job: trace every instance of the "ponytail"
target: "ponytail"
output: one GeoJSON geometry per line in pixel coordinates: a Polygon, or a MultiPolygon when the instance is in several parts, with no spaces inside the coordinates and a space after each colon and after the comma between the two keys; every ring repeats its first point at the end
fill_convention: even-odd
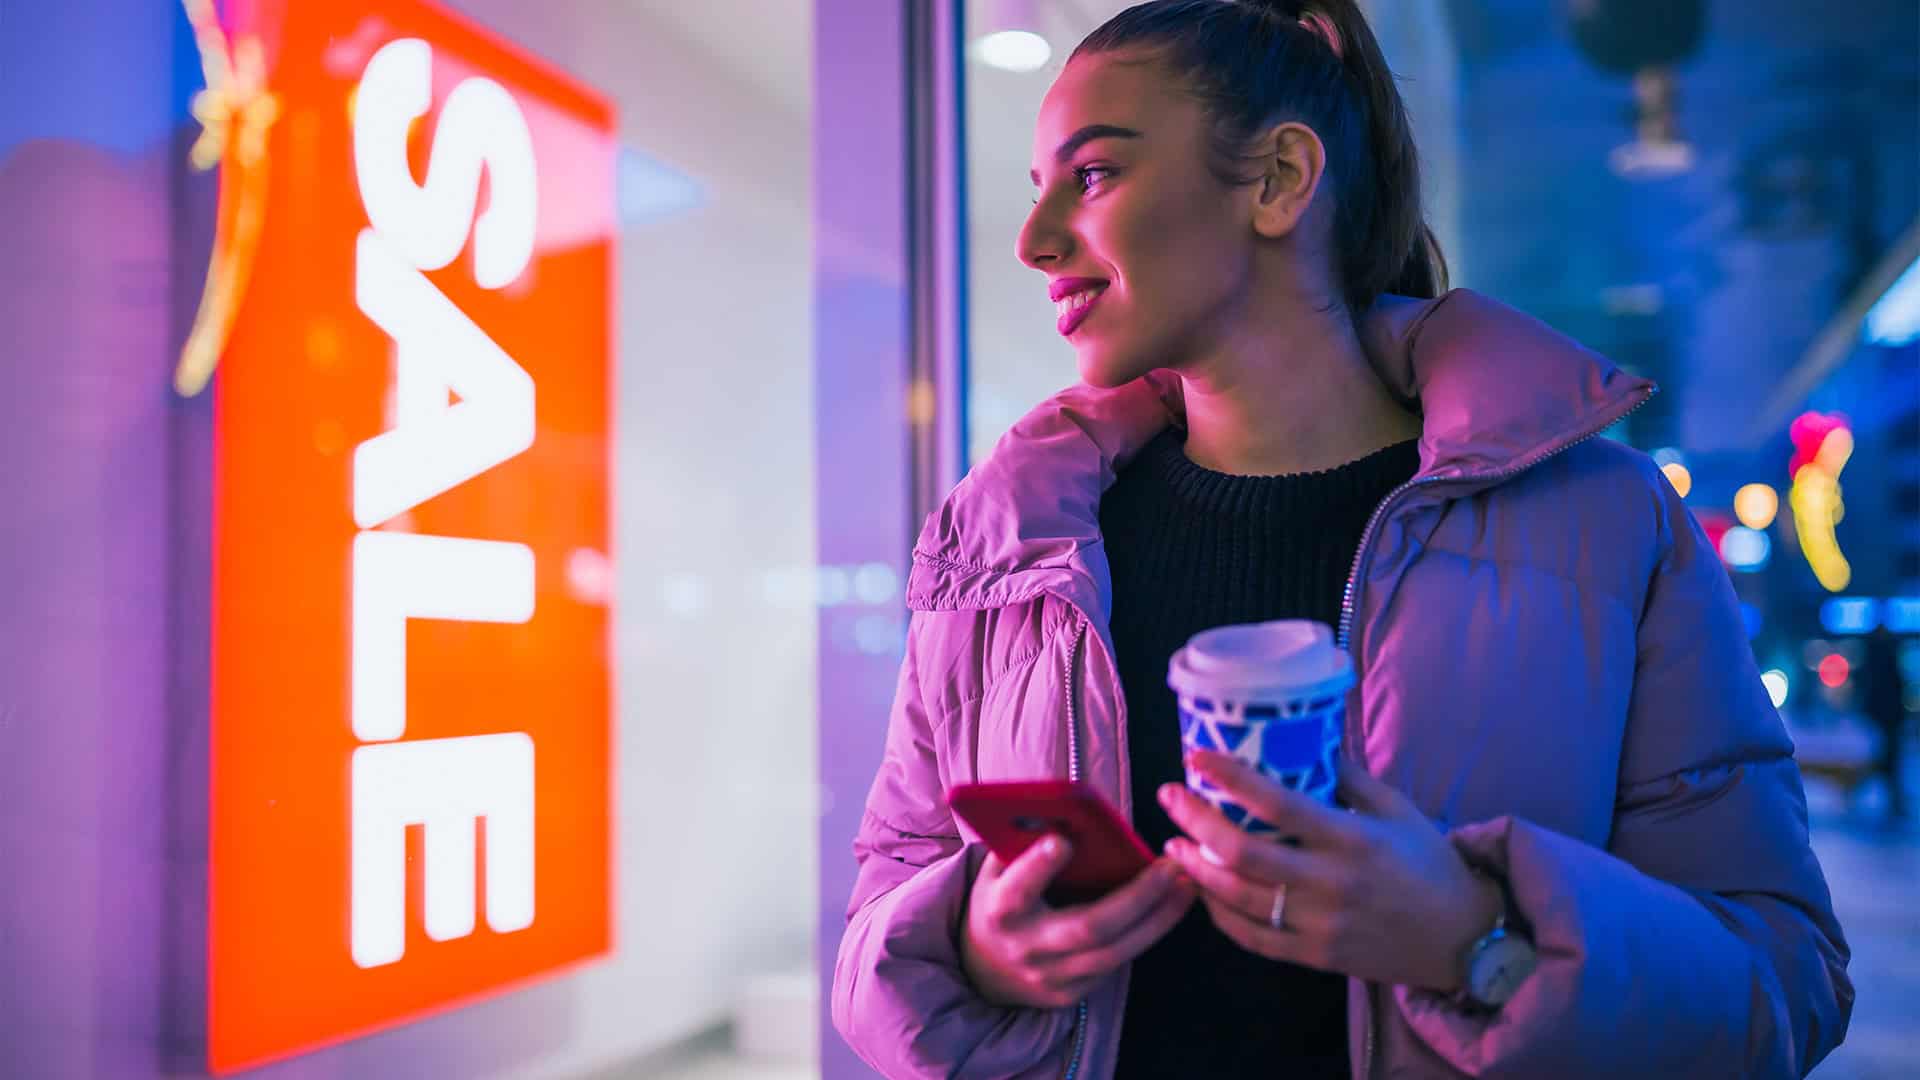
{"type": "Polygon", "coordinates": [[[1215,120],[1214,145],[1223,180],[1248,182],[1232,167],[1249,161],[1245,146],[1273,124],[1294,118],[1312,127],[1324,143],[1336,201],[1333,242],[1342,289],[1350,311],[1365,311],[1382,292],[1432,298],[1447,290],[1447,264],[1436,238],[1425,223],[1421,200],[1418,156],[1405,106],[1377,41],[1355,0],[1151,0],[1123,11],[1083,40],[1074,55],[1143,47],[1154,50],[1170,71],[1186,80],[1215,120]]]}
{"type": "Polygon", "coordinates": [[[1266,4],[1267,8],[1295,7],[1302,26],[1327,43],[1360,91],[1368,129],[1369,158],[1372,167],[1370,227],[1360,233],[1366,238],[1344,254],[1348,290],[1372,297],[1387,292],[1431,299],[1447,289],[1447,267],[1439,243],[1424,219],[1418,156],[1411,125],[1393,73],[1356,0],[1310,0],[1303,4],[1266,4]]]}

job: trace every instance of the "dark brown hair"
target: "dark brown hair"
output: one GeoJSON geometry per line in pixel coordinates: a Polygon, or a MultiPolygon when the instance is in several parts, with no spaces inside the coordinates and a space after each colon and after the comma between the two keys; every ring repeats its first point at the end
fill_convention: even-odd
{"type": "Polygon", "coordinates": [[[1382,292],[1434,298],[1447,288],[1446,260],[1425,220],[1421,204],[1418,158],[1408,118],[1393,75],[1355,0],[1150,0],[1119,13],[1083,40],[1073,55],[1144,51],[1197,96],[1214,120],[1212,170],[1229,184],[1254,182],[1244,171],[1251,139],[1280,122],[1299,121],[1316,131],[1325,146],[1336,203],[1333,231],[1340,281],[1349,310],[1363,312],[1382,292]],[[1333,30],[1338,47],[1322,32],[1302,23],[1310,15],[1333,30]]]}

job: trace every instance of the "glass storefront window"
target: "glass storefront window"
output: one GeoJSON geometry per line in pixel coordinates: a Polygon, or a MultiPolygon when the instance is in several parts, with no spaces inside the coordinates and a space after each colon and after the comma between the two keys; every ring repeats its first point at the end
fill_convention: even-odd
{"type": "Polygon", "coordinates": [[[1078,377],[1071,349],[1055,330],[1055,313],[1042,276],[1019,263],[1014,250],[1019,230],[1032,206],[1031,163],[1033,129],[1042,98],[1074,43],[1126,5],[1112,0],[1091,3],[1042,3],[1013,8],[987,0],[968,0],[968,44],[965,69],[968,124],[966,134],[969,329],[967,436],[968,462],[980,462],[1010,425],[1050,394],[1074,383],[1078,377]],[[991,34],[1038,30],[1048,43],[1046,61],[1036,68],[1028,66],[1039,55],[1004,58],[985,45],[991,34]],[[1009,12],[1031,16],[1034,26],[1003,25],[1009,12]]]}
{"type": "Polygon", "coordinates": [[[470,16],[577,74],[612,100],[620,122],[614,553],[618,797],[615,954],[575,979],[568,1057],[581,1064],[668,1043],[712,1022],[789,974],[811,972],[816,880],[814,485],[811,334],[811,4],[524,3],[461,0],[470,16]]]}
{"type": "MultiPolygon", "coordinates": [[[[87,0],[6,11],[0,51],[0,221],[7,222],[0,488],[8,502],[0,668],[0,934],[20,945],[0,982],[0,1071],[26,1076],[195,1076],[207,1070],[207,945],[241,919],[265,949],[293,942],[318,958],[317,976],[266,965],[246,990],[247,1030],[313,1011],[323,981],[345,988],[353,1020],[235,1051],[259,1076],[570,1076],[653,1057],[750,1011],[761,1019],[759,1052],[812,1063],[819,820],[813,361],[812,4],[363,0],[325,7],[281,0],[145,4],[87,0]],[[214,250],[252,228],[263,237],[223,366],[173,385],[214,250]],[[350,805],[375,789],[387,800],[394,887],[406,920],[375,941],[352,908],[350,805]],[[240,168],[190,173],[188,148],[255,84],[269,94],[263,204],[239,198],[240,168]],[[407,472],[351,472],[367,436],[467,409],[472,440],[407,472]],[[204,78],[188,11],[225,34],[234,94],[189,104],[204,78]],[[572,940],[555,963],[491,966],[518,934],[572,940]],[[403,293],[440,322],[400,336],[366,312],[403,293]],[[389,288],[355,294],[356,241],[387,245],[389,288]],[[424,998],[406,996],[408,962],[436,952],[460,969],[424,998]],[[246,732],[248,784],[222,787],[243,756],[209,753],[209,695],[216,733],[246,732]],[[425,539],[372,596],[353,593],[352,573],[425,539]],[[210,687],[208,637],[233,605],[255,617],[212,647],[226,665],[210,687]],[[310,470],[274,474],[278,458],[237,453],[245,446],[293,447],[310,470]],[[421,771],[418,748],[461,738],[467,756],[421,771]],[[382,162],[397,212],[362,211],[382,162]],[[469,201],[439,233],[436,200],[456,186],[469,201]],[[225,885],[208,921],[209,833],[225,885]],[[278,418],[252,411],[270,390],[297,411],[278,418]],[[359,769],[356,748],[388,750],[386,771],[359,769]],[[395,60],[392,81],[367,81],[373,56],[395,60]],[[387,647],[367,648],[359,620],[385,628],[387,647]]],[[[855,581],[873,603],[897,599],[898,581],[855,581]]]]}

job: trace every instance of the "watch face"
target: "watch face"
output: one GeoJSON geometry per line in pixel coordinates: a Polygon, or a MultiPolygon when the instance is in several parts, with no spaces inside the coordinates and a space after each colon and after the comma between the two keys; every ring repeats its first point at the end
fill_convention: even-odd
{"type": "Polygon", "coordinates": [[[1525,939],[1513,934],[1506,934],[1486,945],[1474,959],[1470,975],[1470,992],[1473,998],[1487,1005],[1496,1006],[1504,1004],[1533,970],[1537,962],[1535,950],[1525,939]]]}

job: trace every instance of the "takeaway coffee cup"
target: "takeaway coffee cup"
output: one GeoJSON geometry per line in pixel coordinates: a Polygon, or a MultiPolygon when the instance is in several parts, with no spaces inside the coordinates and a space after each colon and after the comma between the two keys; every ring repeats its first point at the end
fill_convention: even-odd
{"type": "MultiPolygon", "coordinates": [[[[1355,678],[1350,656],[1334,643],[1330,627],[1307,619],[1221,626],[1196,634],[1170,661],[1169,684],[1177,696],[1181,738],[1185,751],[1204,749],[1233,755],[1285,786],[1331,806],[1337,782],[1337,765],[1347,697],[1355,678]]],[[[1250,834],[1273,835],[1278,831],[1189,770],[1186,784],[1250,834]]]]}

